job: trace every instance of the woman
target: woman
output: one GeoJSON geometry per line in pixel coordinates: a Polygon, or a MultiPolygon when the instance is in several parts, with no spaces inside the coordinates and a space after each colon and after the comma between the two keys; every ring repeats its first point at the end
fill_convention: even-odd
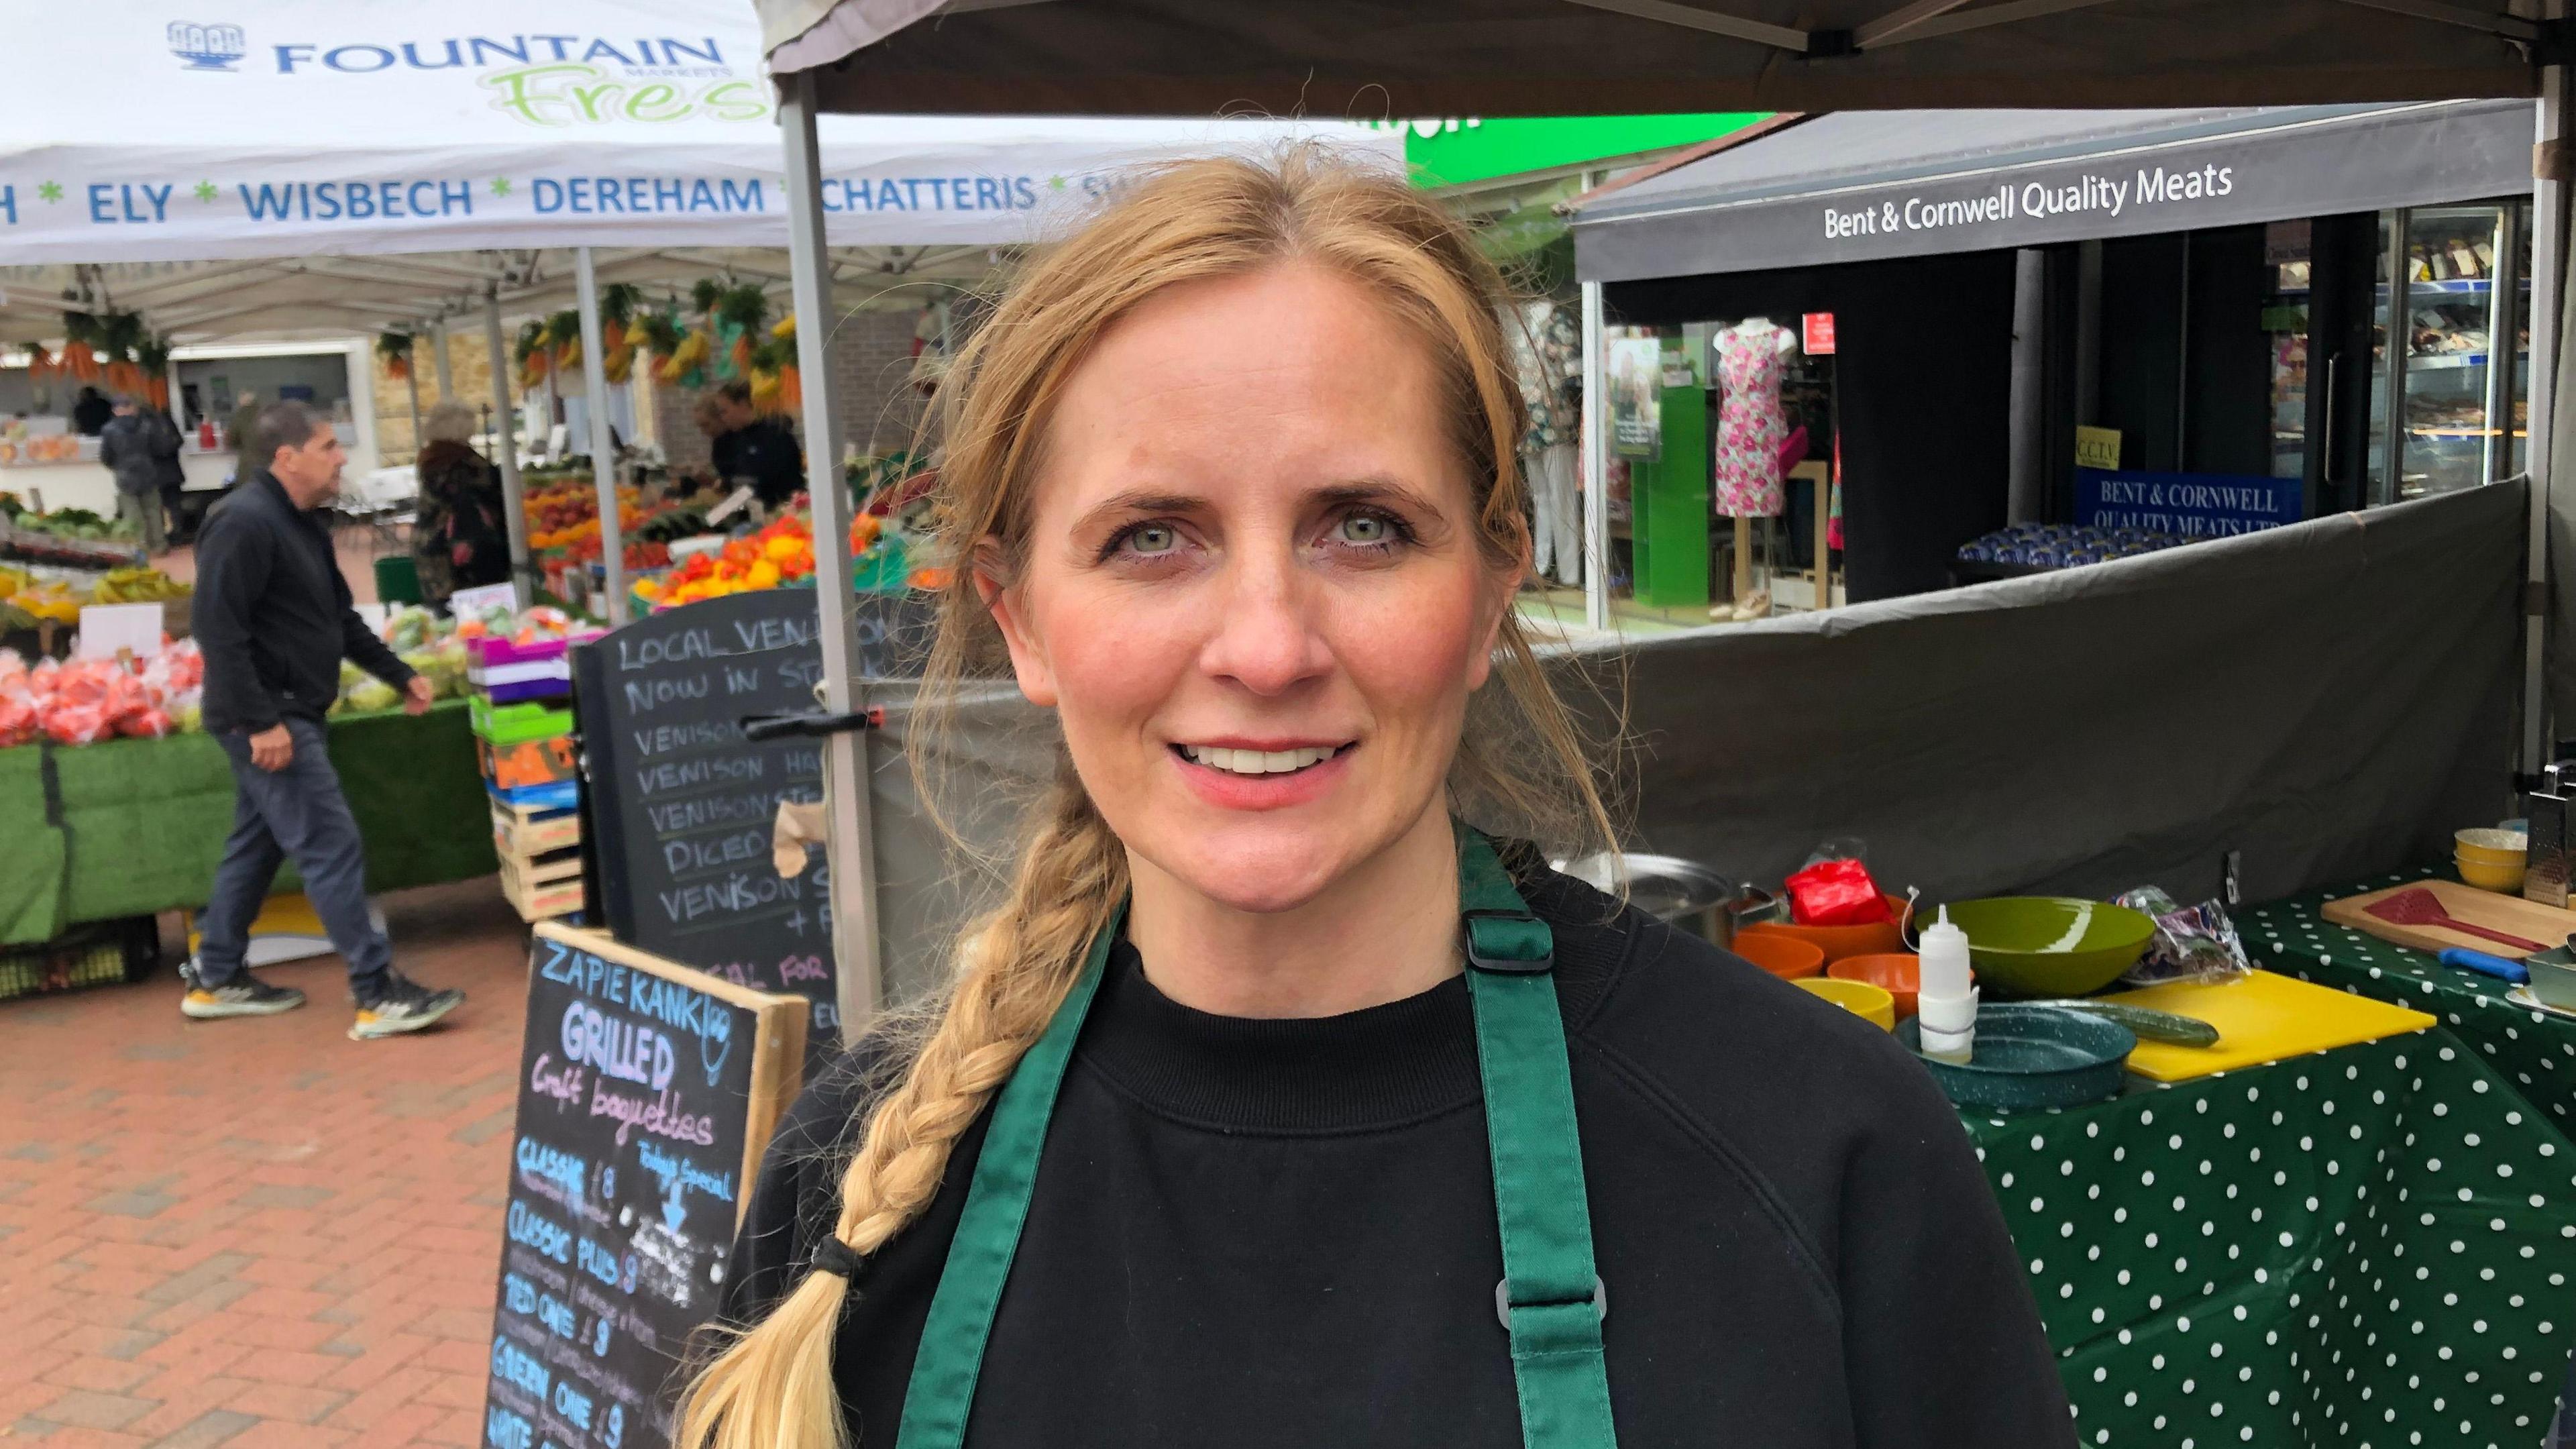
{"type": "Polygon", "coordinates": [[[912,1046],[873,1041],[800,1100],[771,1151],[725,1280],[735,1338],[691,1383],[674,1441],[688,1449],[1084,1445],[2038,1445],[2071,1442],[2068,1409],[2000,1215],[1955,1118],[1905,1052],[1865,1023],[1613,902],[1453,823],[1453,811],[1575,848],[1607,834],[1582,750],[1508,608],[1530,547],[1513,459],[1525,420],[1499,319],[1500,281],[1459,227],[1393,178],[1298,154],[1277,166],[1208,160],[1161,172],[1036,266],[961,356],[949,392],[943,521],[973,551],[947,607],[926,693],[939,700],[994,629],[1025,695],[1058,715],[1070,765],[1020,849],[1008,899],[963,936],[953,992],[912,1046]]]}
{"type": "Polygon", "coordinates": [[[420,492],[410,539],[424,602],[440,608],[455,590],[508,580],[509,556],[497,470],[468,444],[478,423],[474,408],[450,399],[434,406],[423,423],[425,442],[414,463],[420,492]]]}

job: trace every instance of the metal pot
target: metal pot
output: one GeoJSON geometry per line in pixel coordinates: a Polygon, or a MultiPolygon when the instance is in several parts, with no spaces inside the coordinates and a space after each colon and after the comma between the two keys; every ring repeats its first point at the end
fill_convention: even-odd
{"type": "Polygon", "coordinates": [[[1731,945],[1737,926],[1777,915],[1781,903],[1767,891],[1741,885],[1701,865],[1679,857],[1631,853],[1617,856],[1602,853],[1559,864],[1559,869],[1604,891],[1614,890],[1617,878],[1624,873],[1630,901],[1645,912],[1724,948],[1731,945]]]}

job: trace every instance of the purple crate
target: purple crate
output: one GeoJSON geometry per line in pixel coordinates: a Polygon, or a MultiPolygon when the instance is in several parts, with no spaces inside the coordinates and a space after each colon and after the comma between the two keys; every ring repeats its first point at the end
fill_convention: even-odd
{"type": "Polygon", "coordinates": [[[493,704],[508,704],[526,700],[564,697],[572,693],[569,679],[543,678],[486,687],[484,691],[493,704]]]}

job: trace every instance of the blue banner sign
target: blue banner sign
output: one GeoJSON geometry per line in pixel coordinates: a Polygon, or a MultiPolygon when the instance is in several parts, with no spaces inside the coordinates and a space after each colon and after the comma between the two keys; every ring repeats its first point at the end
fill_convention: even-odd
{"type": "Polygon", "coordinates": [[[2096,527],[2138,529],[2190,538],[2214,538],[2257,531],[2300,520],[2303,498],[2301,479],[2242,475],[2166,473],[2076,468],[2075,521],[2096,527]]]}

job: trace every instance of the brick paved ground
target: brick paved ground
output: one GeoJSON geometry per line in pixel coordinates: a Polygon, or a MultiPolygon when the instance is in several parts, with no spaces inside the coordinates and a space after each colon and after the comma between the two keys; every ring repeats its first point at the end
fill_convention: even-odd
{"type": "Polygon", "coordinates": [[[176,980],[0,1004],[0,1449],[109,1446],[260,1449],[478,1445],[523,997],[524,936],[489,879],[387,897],[397,961],[419,980],[469,989],[470,1002],[441,1029],[413,1038],[351,1042],[345,982],[337,956],[263,969],[267,978],[305,988],[312,1002],[285,1017],[195,1024],[178,1015],[176,980]]]}

